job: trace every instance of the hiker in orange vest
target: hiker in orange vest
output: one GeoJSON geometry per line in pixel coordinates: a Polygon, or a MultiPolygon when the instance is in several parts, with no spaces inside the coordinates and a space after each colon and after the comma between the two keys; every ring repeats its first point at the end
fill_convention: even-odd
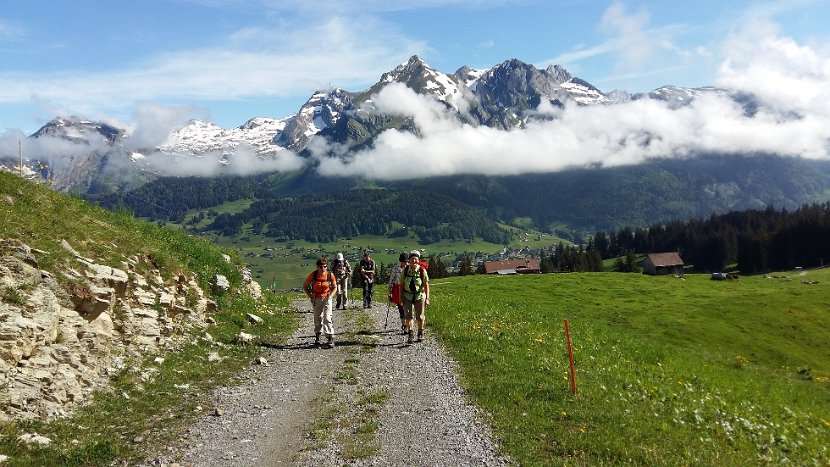
{"type": "Polygon", "coordinates": [[[316,260],[317,269],[308,275],[303,285],[303,289],[313,305],[313,310],[315,337],[315,347],[320,345],[321,330],[326,336],[327,340],[326,347],[331,349],[334,345],[334,337],[332,319],[332,296],[337,292],[336,280],[334,274],[327,270],[327,261],[325,257],[316,260]]]}

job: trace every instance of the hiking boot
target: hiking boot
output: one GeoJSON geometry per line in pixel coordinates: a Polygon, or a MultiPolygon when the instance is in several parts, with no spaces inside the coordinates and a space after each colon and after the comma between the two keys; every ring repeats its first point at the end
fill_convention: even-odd
{"type": "Polygon", "coordinates": [[[333,335],[329,334],[327,337],[326,348],[328,348],[330,349],[334,347],[334,342],[333,335]]]}
{"type": "Polygon", "coordinates": [[[405,325],[401,327],[401,335],[405,335],[407,334],[407,330],[405,325]]]}
{"type": "Polygon", "coordinates": [[[319,347],[320,345],[320,333],[316,333],[315,338],[314,345],[315,347],[319,347]]]}
{"type": "Polygon", "coordinates": [[[417,335],[417,342],[421,342],[423,339],[423,329],[419,329],[417,335]]]}
{"type": "Polygon", "coordinates": [[[413,337],[413,332],[411,329],[408,333],[407,344],[412,344],[414,340],[413,337]]]}

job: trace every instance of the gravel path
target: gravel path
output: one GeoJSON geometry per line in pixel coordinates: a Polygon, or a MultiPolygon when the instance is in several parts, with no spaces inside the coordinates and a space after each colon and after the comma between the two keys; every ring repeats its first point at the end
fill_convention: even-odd
{"type": "Polygon", "coordinates": [[[400,323],[394,305],[389,314],[389,330],[384,330],[387,307],[376,305],[371,309],[334,310],[335,349],[313,348],[313,323],[308,301],[298,301],[294,304],[303,317],[301,327],[282,345],[262,349],[269,366],[254,366],[242,376],[240,386],[218,388],[213,397],[218,415],[205,416],[198,421],[182,444],[163,456],[169,462],[173,459],[184,465],[207,466],[353,465],[366,466],[491,466],[508,465],[510,461],[498,455],[481,411],[467,403],[457,380],[457,366],[428,332],[423,342],[407,346],[399,330],[400,323]]]}

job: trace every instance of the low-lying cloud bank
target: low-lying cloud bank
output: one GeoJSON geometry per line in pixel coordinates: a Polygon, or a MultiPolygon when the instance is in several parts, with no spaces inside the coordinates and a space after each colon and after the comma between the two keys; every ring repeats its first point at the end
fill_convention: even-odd
{"type": "Polygon", "coordinates": [[[402,85],[389,86],[373,98],[374,105],[381,112],[412,117],[422,135],[389,130],[378,137],[373,148],[350,154],[327,155],[337,152],[336,148],[318,143],[311,147],[319,164],[318,171],[326,176],[353,175],[390,180],[457,174],[508,175],[558,171],[568,168],[597,165],[607,167],[640,163],[658,157],[686,157],[702,153],[743,154],[764,153],[811,158],[828,158],[830,148],[830,59],[811,48],[776,35],[774,24],[753,24],[749,33],[731,38],[725,44],[725,58],[715,85],[751,94],[759,105],[752,113],[725,95],[707,95],[698,98],[689,105],[674,109],[661,101],[645,99],[609,106],[568,106],[563,110],[548,107],[537,110],[554,118],[531,123],[522,130],[504,131],[461,124],[431,99],[416,94],[402,85]]]}
{"type": "Polygon", "coordinates": [[[147,161],[151,169],[168,176],[188,176],[209,177],[223,175],[251,175],[259,173],[288,172],[302,169],[307,161],[288,150],[279,151],[273,156],[260,157],[250,146],[240,144],[232,153],[218,152],[210,152],[198,157],[190,156],[179,156],[162,153],[154,153],[147,161]]]}

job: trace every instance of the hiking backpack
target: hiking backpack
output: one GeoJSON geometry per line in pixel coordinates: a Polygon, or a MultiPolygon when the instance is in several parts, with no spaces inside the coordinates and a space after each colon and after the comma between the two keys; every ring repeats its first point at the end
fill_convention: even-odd
{"type": "Polygon", "coordinates": [[[326,271],[326,276],[324,280],[319,280],[318,275],[318,270],[315,269],[314,273],[314,277],[311,286],[311,293],[323,293],[315,291],[315,283],[320,283],[322,289],[322,282],[329,282],[329,290],[336,290],[336,282],[332,279],[334,275],[331,271],[326,271]]]}
{"type": "Polygon", "coordinates": [[[425,268],[421,266],[418,268],[419,274],[421,281],[421,285],[419,290],[415,284],[415,276],[409,276],[410,267],[408,264],[404,267],[403,274],[404,278],[404,282],[402,286],[405,290],[413,295],[413,301],[420,292],[424,290],[425,282],[425,268]],[[409,278],[409,282],[405,283],[407,278],[409,278]]]}

